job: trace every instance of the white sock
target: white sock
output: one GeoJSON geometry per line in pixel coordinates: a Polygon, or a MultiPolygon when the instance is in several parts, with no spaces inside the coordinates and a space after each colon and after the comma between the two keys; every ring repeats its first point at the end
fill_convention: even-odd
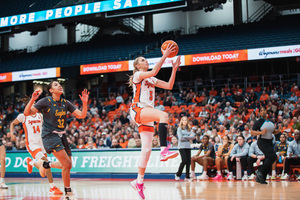
{"type": "Polygon", "coordinates": [[[274,170],[272,170],[272,176],[276,176],[276,171],[274,170]]]}
{"type": "Polygon", "coordinates": [[[1,183],[5,182],[4,178],[0,178],[0,183],[1,183]]]}
{"type": "Polygon", "coordinates": [[[244,175],[247,175],[247,171],[244,171],[244,175]]]}
{"type": "Polygon", "coordinates": [[[207,175],[207,172],[205,171],[203,171],[202,175],[205,176],[207,175]]]}
{"type": "Polygon", "coordinates": [[[48,183],[50,184],[50,188],[53,188],[55,185],[53,181],[52,183],[48,183]]]}
{"type": "Polygon", "coordinates": [[[233,172],[229,172],[229,175],[233,175],[233,172]]]}
{"type": "Polygon", "coordinates": [[[36,162],[36,160],[33,160],[28,163],[32,166],[34,166],[34,165],[36,162]]]}
{"type": "Polygon", "coordinates": [[[220,170],[218,170],[217,173],[217,175],[222,175],[220,170]]]}
{"type": "Polygon", "coordinates": [[[167,146],[161,146],[160,148],[162,153],[162,150],[163,152],[166,147],[167,146]]]}
{"type": "Polygon", "coordinates": [[[140,184],[143,183],[144,179],[144,175],[142,175],[138,174],[137,180],[137,184],[138,183],[140,184]]]}

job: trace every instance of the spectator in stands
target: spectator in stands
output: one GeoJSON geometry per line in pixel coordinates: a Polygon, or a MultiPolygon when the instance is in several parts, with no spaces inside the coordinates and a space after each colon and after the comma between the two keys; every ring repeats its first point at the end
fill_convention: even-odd
{"type": "Polygon", "coordinates": [[[292,136],[293,138],[294,128],[293,130],[292,126],[290,126],[287,119],[284,119],[283,122],[283,127],[278,131],[282,132],[286,132],[288,135],[288,139],[289,137],[291,141],[293,139],[292,136]]]}
{"type": "Polygon", "coordinates": [[[279,163],[283,163],[287,155],[288,145],[287,139],[287,135],[285,134],[281,134],[280,137],[280,143],[276,144],[274,149],[277,156],[277,160],[273,163],[272,168],[272,173],[271,180],[275,180],[276,178],[276,165],[279,161],[279,163]]]}
{"type": "Polygon", "coordinates": [[[228,170],[229,172],[227,178],[229,180],[233,180],[233,172],[232,174],[233,169],[233,165],[237,162],[241,162],[242,168],[244,170],[244,174],[243,178],[246,174],[247,177],[247,158],[249,150],[249,146],[248,143],[245,142],[245,139],[243,135],[239,135],[237,138],[237,144],[235,144],[232,150],[228,159],[227,158],[228,166],[228,170]]]}
{"type": "MultiPolygon", "coordinates": [[[[93,104],[93,106],[90,110],[91,114],[95,115],[96,114],[98,113],[98,109],[96,104],[93,104]]],[[[75,119],[76,119],[76,118],[75,117],[75,119]]]]}
{"type": "Polygon", "coordinates": [[[83,138],[80,138],[78,141],[78,143],[77,148],[80,149],[84,149],[85,147],[85,143],[83,138]]]}
{"type": "Polygon", "coordinates": [[[201,165],[203,166],[203,171],[202,175],[197,177],[197,179],[203,180],[207,180],[208,179],[207,172],[207,167],[209,166],[213,166],[215,163],[215,153],[213,144],[209,143],[209,136],[205,135],[204,135],[202,139],[203,143],[201,145],[197,154],[191,158],[191,178],[194,179],[196,178],[195,171],[195,164],[196,162],[201,165]],[[204,151],[204,155],[199,156],[202,150],[204,151]]]}
{"type": "Polygon", "coordinates": [[[276,100],[278,99],[278,94],[274,92],[276,91],[272,90],[271,91],[270,97],[272,101],[273,99],[276,100]]]}
{"type": "Polygon", "coordinates": [[[127,113],[123,111],[122,115],[120,117],[120,121],[122,124],[123,125],[131,123],[130,122],[128,118],[127,113]]]}
{"type": "Polygon", "coordinates": [[[289,143],[288,148],[287,155],[288,155],[286,159],[285,158],[284,167],[284,173],[282,177],[280,178],[284,180],[289,178],[290,166],[293,165],[300,165],[300,134],[299,130],[296,130],[294,136],[295,138],[296,139],[289,143]]]}
{"type": "Polygon", "coordinates": [[[118,140],[119,145],[123,148],[127,148],[128,141],[125,141],[124,137],[120,137],[118,140]]]}
{"type": "MultiPolygon", "coordinates": [[[[292,113],[294,113],[294,117],[297,117],[297,119],[300,115],[300,104],[297,104],[296,110],[292,113]]],[[[299,99],[300,99],[300,98],[299,97],[299,99]]]]}
{"type": "MultiPolygon", "coordinates": [[[[249,156],[247,157],[248,169],[250,173],[249,179],[252,180],[254,180],[255,179],[254,170],[253,164],[256,163],[257,166],[259,166],[261,161],[262,161],[266,158],[265,157],[263,153],[259,148],[257,144],[257,141],[253,141],[251,145],[249,151],[249,156]]],[[[244,177],[243,176],[244,180],[248,180],[248,177],[244,177]]]]}
{"type": "Polygon", "coordinates": [[[134,140],[136,141],[135,142],[136,146],[133,148],[141,148],[142,143],[141,145],[141,139],[139,138],[134,140]]]}
{"type": "Polygon", "coordinates": [[[209,96],[215,97],[216,95],[217,97],[217,92],[213,86],[210,92],[209,91],[209,96]]]}
{"type": "Polygon", "coordinates": [[[243,97],[241,92],[239,91],[237,91],[235,96],[234,97],[235,101],[238,102],[243,102],[244,101],[244,97],[243,97]]]}
{"type": "Polygon", "coordinates": [[[171,139],[171,147],[173,148],[177,148],[178,146],[178,140],[176,136],[173,136],[171,139]]]}
{"type": "Polygon", "coordinates": [[[230,104],[230,102],[226,102],[226,107],[224,109],[226,110],[227,108],[228,113],[231,113],[231,109],[232,111],[233,109],[230,104]]]}
{"type": "Polygon", "coordinates": [[[155,104],[155,108],[159,110],[164,111],[165,109],[165,107],[161,104],[158,103],[160,102],[156,102],[155,104]]]}
{"type": "Polygon", "coordinates": [[[74,143],[70,138],[71,137],[67,137],[67,140],[69,145],[71,149],[77,149],[76,145],[74,143]]]}
{"type": "Polygon", "coordinates": [[[119,106],[123,101],[124,103],[124,100],[121,94],[121,93],[118,92],[117,95],[116,99],[117,107],[119,107],[119,106]]]}
{"type": "Polygon", "coordinates": [[[152,142],[152,148],[159,148],[160,147],[159,140],[157,137],[153,137],[152,142]]]}
{"type": "Polygon", "coordinates": [[[112,141],[111,148],[122,148],[118,143],[117,139],[113,139],[112,141]]]}
{"type": "Polygon", "coordinates": [[[201,112],[199,112],[199,117],[205,118],[207,115],[208,114],[209,114],[205,109],[205,107],[203,107],[201,112]]]}
{"type": "Polygon", "coordinates": [[[249,83],[247,88],[246,89],[246,93],[251,93],[251,89],[252,91],[253,89],[251,85],[251,83],[249,83]]]}
{"type": "Polygon", "coordinates": [[[296,129],[300,130],[300,123],[297,119],[297,117],[293,117],[293,122],[291,123],[293,123],[292,127],[295,131],[296,129]]]}
{"type": "Polygon", "coordinates": [[[228,136],[226,134],[223,138],[223,143],[218,148],[217,155],[215,163],[216,163],[217,173],[216,177],[213,178],[213,180],[222,180],[222,176],[221,171],[222,167],[225,166],[227,167],[227,161],[230,154],[234,146],[230,141],[228,136]]]}
{"type": "Polygon", "coordinates": [[[19,146],[18,150],[26,150],[26,148],[25,141],[23,140],[19,142],[19,146]]]}
{"type": "Polygon", "coordinates": [[[216,103],[216,98],[215,100],[214,96],[210,95],[210,96],[207,103],[213,105],[216,103]]]}
{"type": "Polygon", "coordinates": [[[257,93],[261,92],[261,88],[262,90],[260,83],[257,83],[257,85],[254,90],[254,92],[258,92],[257,93]]]}
{"type": "Polygon", "coordinates": [[[188,114],[185,108],[183,107],[182,106],[181,111],[179,115],[180,119],[181,118],[184,116],[188,116],[188,114]]]}
{"type": "Polygon", "coordinates": [[[265,89],[262,93],[262,95],[260,97],[260,102],[264,103],[265,104],[267,103],[265,102],[269,99],[269,95],[266,93],[265,89]]]}

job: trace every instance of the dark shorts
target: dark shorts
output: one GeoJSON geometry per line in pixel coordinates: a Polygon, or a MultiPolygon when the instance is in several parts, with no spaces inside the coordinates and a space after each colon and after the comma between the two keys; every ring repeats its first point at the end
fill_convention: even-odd
{"type": "Polygon", "coordinates": [[[0,147],[3,145],[2,138],[0,140],[0,147]]]}
{"type": "Polygon", "coordinates": [[[51,133],[42,138],[43,144],[45,149],[48,154],[50,154],[53,152],[57,152],[63,149],[65,149],[65,150],[68,155],[68,156],[72,156],[71,150],[67,141],[66,137],[67,136],[63,134],[61,138],[58,134],[52,133],[51,133]]]}

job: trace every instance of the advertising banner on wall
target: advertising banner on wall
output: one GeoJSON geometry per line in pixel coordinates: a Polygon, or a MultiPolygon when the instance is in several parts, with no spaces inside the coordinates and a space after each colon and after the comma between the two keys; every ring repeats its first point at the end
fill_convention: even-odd
{"type": "MultiPolygon", "coordinates": [[[[176,56],[172,58],[167,58],[163,64],[161,68],[173,67],[172,66],[172,61],[175,62],[178,56],[176,56]]],[[[153,69],[154,67],[159,61],[161,57],[157,57],[159,58],[147,58],[147,60],[149,64],[149,69],[153,69]]],[[[134,68],[133,65],[134,60],[129,60],[129,71],[133,71],[134,68]]],[[[186,56],[182,55],[181,58],[181,65],[179,66],[185,66],[185,61],[184,57],[186,56]]]]}
{"type": "Polygon", "coordinates": [[[12,81],[19,81],[32,80],[49,78],[60,77],[60,68],[45,68],[47,69],[42,69],[32,70],[22,71],[12,72],[12,81]]]}
{"type": "Polygon", "coordinates": [[[102,73],[117,72],[124,71],[128,71],[128,61],[115,61],[117,62],[99,63],[83,65],[80,66],[80,75],[95,74],[102,73]]]}
{"type": "MultiPolygon", "coordinates": [[[[139,158],[141,154],[140,150],[126,151],[119,150],[105,151],[96,150],[92,151],[90,150],[88,151],[73,151],[72,162],[72,167],[71,172],[76,173],[137,173],[138,166],[139,162],[139,158]]],[[[149,161],[147,167],[146,173],[176,173],[180,164],[181,160],[180,156],[165,162],[160,162],[160,150],[153,150],[149,161]]],[[[18,153],[7,152],[6,157],[6,172],[27,172],[26,169],[27,165],[26,162],[26,158],[30,156],[28,152],[16,152],[18,153]]],[[[54,161],[57,159],[51,154],[47,156],[50,161],[54,161]]],[[[52,168],[52,172],[61,172],[61,170],[52,168]]],[[[197,172],[201,172],[202,168],[197,166],[197,172]]],[[[192,150],[192,155],[196,154],[198,150],[192,150]]],[[[38,172],[37,168],[33,168],[33,172],[38,172]]]]}
{"type": "Polygon", "coordinates": [[[249,49],[248,52],[248,60],[270,59],[276,58],[289,57],[300,56],[300,45],[290,45],[292,46],[287,46],[273,47],[265,48],[249,49]]]}
{"type": "Polygon", "coordinates": [[[211,53],[195,54],[189,55],[185,55],[185,65],[197,65],[206,64],[219,63],[230,62],[243,61],[248,60],[247,54],[247,50],[235,50],[237,51],[218,52],[211,53]]]}
{"type": "Polygon", "coordinates": [[[115,11],[117,10],[133,8],[145,6],[149,6],[159,4],[182,1],[184,0],[107,0],[105,1],[97,2],[77,5],[65,7],[46,10],[36,12],[28,13],[17,15],[4,17],[0,18],[0,28],[25,24],[45,21],[65,18],[98,13],[104,12],[115,11]]]}
{"type": "Polygon", "coordinates": [[[10,72],[6,73],[0,73],[0,82],[11,82],[12,80],[12,73],[10,72]]]}

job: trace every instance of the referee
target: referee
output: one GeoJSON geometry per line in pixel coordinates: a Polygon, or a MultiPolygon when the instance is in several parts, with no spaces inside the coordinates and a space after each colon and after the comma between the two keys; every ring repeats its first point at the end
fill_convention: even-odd
{"type": "Polygon", "coordinates": [[[265,156],[265,160],[263,164],[259,168],[256,172],[256,182],[263,184],[267,184],[266,179],[267,173],[271,170],[272,164],[276,161],[277,157],[273,147],[272,139],[273,140],[272,134],[277,134],[280,132],[277,130],[275,130],[275,124],[270,121],[268,121],[267,116],[267,112],[265,108],[261,106],[259,110],[261,118],[255,122],[251,132],[251,135],[257,135],[258,137],[257,146],[258,144],[259,149],[263,152],[265,156]]]}

